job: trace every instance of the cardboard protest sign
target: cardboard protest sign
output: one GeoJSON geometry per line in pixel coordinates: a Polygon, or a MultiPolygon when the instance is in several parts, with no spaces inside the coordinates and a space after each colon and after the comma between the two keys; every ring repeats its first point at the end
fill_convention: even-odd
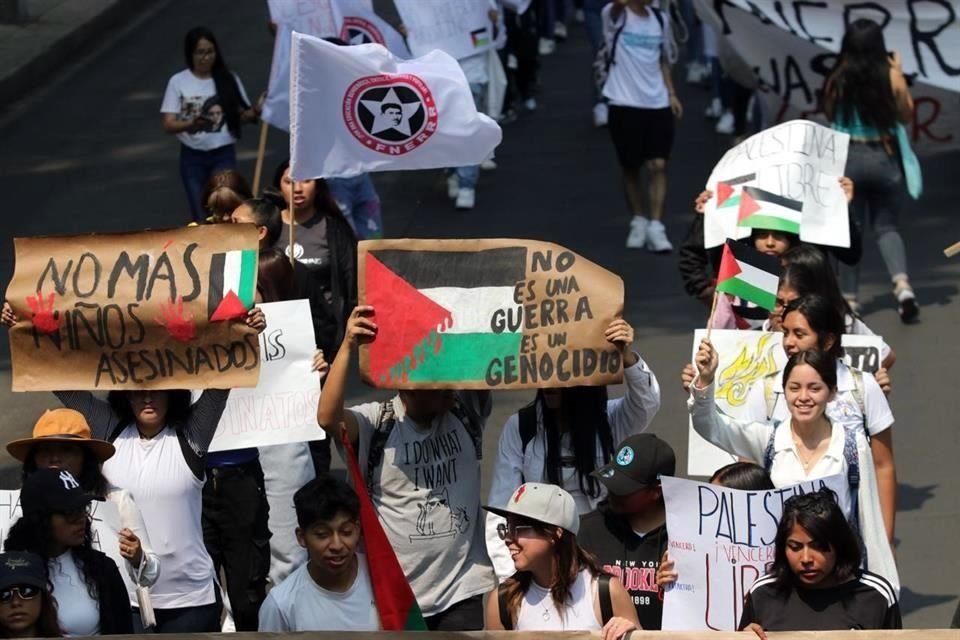
{"type": "MultiPolygon", "coordinates": [[[[761,412],[765,415],[765,407],[760,407],[755,403],[761,398],[757,395],[751,396],[751,388],[756,384],[763,384],[763,379],[782,370],[788,360],[782,346],[782,333],[774,332],[725,330],[712,330],[710,339],[719,356],[719,363],[715,383],[715,400],[718,408],[734,419],[756,419],[761,412]]],[[[697,433],[689,420],[688,429],[688,457],[687,474],[693,476],[710,476],[720,467],[736,461],[736,457],[708,442],[697,433]]],[[[845,363],[873,375],[879,367],[882,337],[846,334],[841,337],[845,363]]],[[[693,362],[701,340],[706,337],[707,329],[695,331],[691,362],[693,362]]]]}
{"type": "MultiPolygon", "coordinates": [[[[774,559],[774,541],[784,502],[791,497],[827,488],[844,497],[845,476],[832,476],[768,491],[743,491],[672,477],[661,478],[665,502],[669,553],[675,564],[679,580],[664,590],[662,630],[697,630],[732,631],[737,629],[742,610],[743,599],[755,580],[766,573],[766,568],[774,559]]],[[[852,505],[842,503],[841,508],[848,514],[852,505]]]]}
{"type": "Polygon", "coordinates": [[[488,0],[395,0],[396,7],[407,31],[407,41],[414,56],[423,56],[435,49],[440,49],[456,59],[462,59],[488,50],[494,46],[493,26],[488,13],[491,7],[488,0]]]}
{"type": "Polygon", "coordinates": [[[164,231],[15,239],[16,269],[6,295],[19,320],[10,333],[14,391],[154,388],[229,388],[255,385],[259,372],[259,342],[255,331],[239,321],[253,305],[256,288],[258,241],[253,225],[209,225],[164,231]]]}
{"type": "Polygon", "coordinates": [[[796,120],[761,131],[727,151],[710,174],[706,187],[714,193],[705,205],[704,226],[705,248],[718,246],[728,238],[742,238],[750,235],[751,226],[765,226],[749,220],[765,220],[768,228],[798,232],[803,242],[846,247],[850,246],[848,206],[838,180],[844,173],[850,136],[808,121],[796,120]]]}
{"type": "Polygon", "coordinates": [[[765,0],[732,0],[718,4],[709,0],[696,0],[697,12],[752,68],[760,85],[758,96],[762,97],[774,122],[798,118],[808,118],[819,112],[822,88],[835,66],[846,26],[859,18],[868,18],[882,25],[887,49],[900,53],[904,72],[910,80],[915,106],[913,121],[907,125],[911,142],[919,154],[954,150],[960,147],[960,108],[960,76],[956,62],[960,57],[960,13],[950,9],[948,2],[916,2],[909,0],[886,0],[882,2],[862,2],[855,0],[816,2],[765,0]]]}
{"type": "Polygon", "coordinates": [[[260,304],[266,318],[267,328],[260,336],[261,369],[258,385],[254,388],[232,390],[209,451],[220,451],[323,439],[324,433],[317,423],[316,414],[320,393],[319,375],[312,371],[313,357],[316,347],[309,300],[295,300],[260,304]]]}
{"type": "Polygon", "coordinates": [[[558,245],[539,241],[499,239],[469,240],[418,240],[367,240],[358,245],[359,303],[374,306],[379,329],[376,340],[360,349],[360,374],[371,385],[388,388],[508,389],[612,384],[622,379],[622,364],[619,352],[603,336],[610,321],[621,316],[623,307],[623,282],[618,276],[558,245]]]}

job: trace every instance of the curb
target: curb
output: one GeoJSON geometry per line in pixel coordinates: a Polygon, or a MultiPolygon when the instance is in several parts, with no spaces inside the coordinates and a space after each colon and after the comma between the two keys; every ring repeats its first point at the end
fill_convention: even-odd
{"type": "Polygon", "coordinates": [[[160,0],[116,0],[115,2],[59,38],[46,50],[5,77],[0,79],[0,105],[10,105],[26,97],[28,93],[46,83],[65,65],[92,51],[102,36],[111,29],[132,18],[144,10],[153,8],[160,0]]]}

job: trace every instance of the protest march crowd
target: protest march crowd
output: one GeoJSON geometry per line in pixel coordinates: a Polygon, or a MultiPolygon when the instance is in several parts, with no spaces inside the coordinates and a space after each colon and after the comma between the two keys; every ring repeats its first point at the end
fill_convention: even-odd
{"type": "MultiPolygon", "coordinates": [[[[237,172],[235,142],[243,125],[269,116],[271,95],[254,101],[230,68],[213,30],[198,26],[184,37],[185,68],[171,77],[161,105],[163,130],[180,141],[180,174],[193,225],[242,225],[256,230],[255,292],[224,318],[233,331],[264,334],[270,324],[258,304],[308,299],[315,347],[310,374],[317,389],[316,440],[211,452],[232,389],[209,384],[200,392],[119,385],[104,395],[86,388],[54,391],[63,408],[52,408],[6,450],[22,465],[21,516],[7,531],[0,560],[0,634],[10,638],[132,633],[417,629],[442,630],[598,631],[609,640],[635,629],[685,628],[668,609],[672,598],[697,589],[681,554],[694,546],[668,523],[668,482],[677,475],[675,450],[654,433],[663,382],[680,373],[693,430],[723,455],[707,485],[723,500],[764,498],[754,509],[773,519],[762,553],[755,581],[744,585],[728,631],[900,629],[900,583],[894,553],[897,478],[889,403],[896,353],[880,339],[876,367],[864,371],[845,360],[844,336],[874,336],[858,314],[857,279],[863,225],[872,224],[904,324],[919,316],[896,220],[910,188],[897,131],[914,109],[898,55],[888,55],[880,25],[862,18],[848,25],[836,67],[823,88],[823,110],[832,131],[850,135],[844,170],[820,186],[839,198],[847,242],[811,242],[797,201],[727,175],[689,198],[694,214],[679,257],[685,291],[710,309],[693,361],[657,376],[634,348],[634,327],[614,316],[589,337],[617,356],[624,396],[610,399],[606,386],[545,381],[530,404],[508,418],[499,439],[488,496],[481,495],[481,445],[495,394],[479,385],[404,385],[387,401],[348,406],[349,375],[398,321],[361,292],[372,265],[357,243],[385,237],[391,223],[366,170],[303,177],[304,151],[278,166],[262,191],[237,172]],[[737,413],[721,404],[719,388],[728,383],[720,335],[777,335],[770,369],[752,383],[737,413]],[[711,221],[733,199],[740,200],[739,232],[710,245],[711,221]],[[348,467],[347,481],[330,472],[333,447],[348,467]]],[[[507,127],[520,127],[537,109],[538,70],[575,25],[584,25],[593,49],[594,125],[609,128],[631,215],[626,247],[673,252],[662,221],[671,146],[683,110],[674,86],[673,65],[685,55],[687,83],[714,80],[716,95],[707,113],[738,146],[768,127],[752,86],[738,85],[713,26],[699,20],[691,0],[457,0],[487,16],[485,52],[459,58],[459,84],[476,109],[507,127]]],[[[403,88],[364,94],[357,120],[368,135],[399,145],[429,117],[403,88]]],[[[467,166],[446,165],[448,194],[457,210],[474,208],[483,171],[496,171],[495,157],[487,152],[467,166]]],[[[46,333],[40,291],[26,313],[8,292],[1,319],[5,328],[46,333]]],[[[369,32],[344,28],[337,39],[292,41],[294,60],[307,44],[334,57],[370,40],[369,32]]],[[[506,267],[492,261],[475,266],[477,288],[506,267]]],[[[417,24],[405,23],[384,39],[415,44],[417,24]]],[[[364,3],[333,0],[346,26],[364,3]]],[[[392,244],[378,255],[385,264],[399,252],[392,244]]],[[[225,284],[215,316],[231,302],[225,284]]],[[[279,40],[290,35],[282,23],[273,25],[279,40]]],[[[364,24],[392,28],[371,14],[364,24]]],[[[292,98],[290,132],[298,130],[292,98]]]]}

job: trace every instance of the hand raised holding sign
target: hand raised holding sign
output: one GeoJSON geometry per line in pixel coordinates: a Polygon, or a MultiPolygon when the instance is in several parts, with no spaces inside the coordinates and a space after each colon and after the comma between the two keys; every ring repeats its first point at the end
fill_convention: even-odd
{"type": "Polygon", "coordinates": [[[610,324],[605,332],[605,338],[616,346],[623,358],[624,366],[630,367],[637,362],[639,358],[631,349],[632,344],[634,340],[634,331],[631,325],[625,319],[615,319],[610,324]]]}
{"type": "Polygon", "coordinates": [[[262,333],[266,328],[266,321],[265,316],[262,310],[254,306],[246,315],[244,322],[259,333],[262,333]]]}
{"type": "Polygon", "coordinates": [[[698,389],[703,389],[709,386],[713,383],[715,374],[719,363],[719,357],[709,340],[704,339],[695,358],[695,363],[696,367],[699,371],[699,383],[693,386],[698,389]]]}
{"type": "Polygon", "coordinates": [[[374,308],[369,305],[358,305],[354,309],[348,319],[345,331],[345,337],[344,342],[349,344],[351,347],[370,342],[375,338],[378,330],[377,325],[370,316],[374,315],[374,308]]]}
{"type": "Polygon", "coordinates": [[[18,318],[10,305],[7,301],[4,301],[2,309],[0,313],[0,323],[8,328],[12,327],[18,322],[18,318]]]}

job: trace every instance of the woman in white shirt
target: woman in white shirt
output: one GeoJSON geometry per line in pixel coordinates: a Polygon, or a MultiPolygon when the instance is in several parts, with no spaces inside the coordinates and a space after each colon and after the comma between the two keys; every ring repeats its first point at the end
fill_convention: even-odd
{"type": "Polygon", "coordinates": [[[161,108],[163,129],[167,134],[176,135],[181,144],[180,157],[180,173],[190,206],[193,221],[202,223],[205,217],[201,197],[208,180],[217,170],[236,169],[235,143],[241,135],[241,123],[257,121],[262,104],[252,105],[239,78],[229,70],[213,33],[203,27],[196,27],[186,34],[184,45],[186,68],[171,77],[168,82],[161,108]]]}
{"type": "MultiPolygon", "coordinates": [[[[525,481],[546,482],[560,486],[573,496],[578,514],[582,515],[593,511],[606,494],[602,485],[591,473],[612,460],[615,445],[630,435],[644,431],[660,408],[660,389],[656,376],[638,354],[631,350],[634,336],[633,328],[622,318],[610,323],[605,336],[619,350],[623,362],[625,395],[608,401],[606,387],[578,387],[539,390],[534,403],[509,417],[501,433],[488,502],[495,505],[504,503],[516,488],[525,481]]],[[[492,513],[487,515],[486,532],[487,548],[498,578],[503,580],[514,573],[513,563],[497,532],[504,519],[492,513]]]]}
{"type": "Polygon", "coordinates": [[[486,605],[484,631],[601,631],[603,640],[614,640],[640,627],[635,608],[628,593],[619,581],[602,572],[594,557],[579,545],[576,537],[580,522],[573,496],[555,485],[525,482],[501,506],[488,506],[483,508],[507,519],[499,527],[500,537],[509,550],[515,566],[515,574],[489,595],[486,605]]]}
{"type": "Polygon", "coordinates": [[[709,341],[703,340],[695,360],[700,375],[691,384],[691,398],[688,403],[694,429],[708,441],[733,455],[763,462],[777,488],[832,475],[844,475],[848,481],[844,503],[854,505],[848,517],[857,527],[864,541],[868,569],[883,576],[898,589],[899,582],[889,539],[885,533],[873,457],[864,429],[848,429],[827,417],[827,406],[837,392],[837,364],[834,355],[817,350],[799,351],[791,356],[783,372],[784,398],[791,417],[782,423],[776,420],[735,420],[722,413],[715,405],[713,383],[718,365],[718,356],[709,341]]]}

